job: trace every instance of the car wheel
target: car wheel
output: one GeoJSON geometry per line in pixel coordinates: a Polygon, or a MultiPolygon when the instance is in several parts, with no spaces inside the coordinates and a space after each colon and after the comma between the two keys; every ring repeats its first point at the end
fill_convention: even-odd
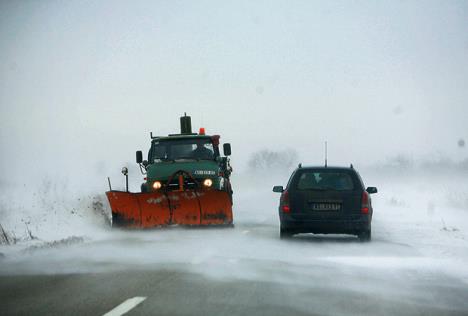
{"type": "Polygon", "coordinates": [[[289,239],[293,237],[293,233],[290,231],[286,229],[282,228],[280,228],[280,239],[289,239]]]}
{"type": "Polygon", "coordinates": [[[370,228],[368,229],[363,231],[358,234],[358,237],[361,242],[369,242],[371,239],[371,230],[370,228]]]}

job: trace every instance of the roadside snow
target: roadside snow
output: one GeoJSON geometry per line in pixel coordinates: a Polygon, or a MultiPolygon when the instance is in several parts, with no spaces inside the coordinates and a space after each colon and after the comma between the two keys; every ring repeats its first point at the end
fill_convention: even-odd
{"type": "MultiPolygon", "coordinates": [[[[279,195],[271,192],[273,184],[284,184],[288,179],[265,179],[260,183],[244,178],[235,180],[234,211],[236,228],[232,229],[171,229],[140,231],[110,230],[106,217],[106,202],[94,210],[93,205],[102,200],[90,195],[70,203],[48,205],[45,209],[39,207],[39,215],[25,213],[25,204],[20,208],[28,217],[28,225],[36,239],[26,239],[12,246],[2,246],[0,250],[4,255],[0,269],[1,274],[101,272],[132,268],[143,269],[177,268],[199,273],[218,279],[231,278],[273,280],[290,283],[292,278],[282,276],[279,271],[290,271],[295,274],[309,275],[311,266],[333,269],[340,273],[353,274],[362,269],[394,275],[421,273],[432,275],[442,274],[451,276],[468,284],[468,211],[462,203],[468,189],[462,181],[430,183],[413,179],[403,181],[365,182],[379,187],[379,193],[373,196],[374,214],[372,243],[360,243],[354,236],[326,235],[300,235],[290,241],[279,240],[277,206],[279,195]],[[460,196],[459,200],[454,200],[453,196],[460,196]]],[[[22,217],[19,213],[9,219],[22,217]]],[[[298,276],[293,282],[302,282],[298,276]]]]}

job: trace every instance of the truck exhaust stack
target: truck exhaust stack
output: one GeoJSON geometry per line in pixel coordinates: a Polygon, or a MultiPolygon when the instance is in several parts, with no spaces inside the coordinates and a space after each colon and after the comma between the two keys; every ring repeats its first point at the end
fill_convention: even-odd
{"type": "Polygon", "coordinates": [[[181,134],[192,134],[191,117],[186,115],[186,113],[184,113],[184,116],[180,117],[180,120],[181,134]]]}

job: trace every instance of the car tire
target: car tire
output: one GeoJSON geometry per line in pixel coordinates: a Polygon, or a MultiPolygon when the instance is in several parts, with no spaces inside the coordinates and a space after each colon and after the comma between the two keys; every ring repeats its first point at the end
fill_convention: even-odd
{"type": "Polygon", "coordinates": [[[359,240],[362,242],[367,242],[371,241],[371,230],[370,228],[360,232],[358,235],[359,240]]]}
{"type": "Polygon", "coordinates": [[[293,233],[290,231],[286,229],[280,227],[280,239],[289,239],[293,237],[293,233]]]}

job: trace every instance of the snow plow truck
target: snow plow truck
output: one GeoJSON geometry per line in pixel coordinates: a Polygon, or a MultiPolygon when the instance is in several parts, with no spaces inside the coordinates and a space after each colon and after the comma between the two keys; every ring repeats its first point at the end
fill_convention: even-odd
{"type": "Polygon", "coordinates": [[[126,176],[127,181],[126,191],[118,191],[110,189],[106,194],[112,211],[112,226],[117,227],[142,228],[163,227],[172,225],[191,226],[233,226],[232,203],[232,191],[230,177],[232,170],[230,163],[231,147],[228,142],[223,145],[223,157],[220,153],[220,135],[205,135],[205,128],[200,128],[199,133],[192,133],[191,116],[184,115],[180,120],[180,134],[171,134],[167,136],[154,136],[150,133],[151,143],[147,160],[143,160],[143,155],[141,151],[136,151],[136,161],[145,177],[145,182],[141,184],[141,192],[133,193],[128,191],[128,170],[124,167],[121,172],[126,176]]]}

